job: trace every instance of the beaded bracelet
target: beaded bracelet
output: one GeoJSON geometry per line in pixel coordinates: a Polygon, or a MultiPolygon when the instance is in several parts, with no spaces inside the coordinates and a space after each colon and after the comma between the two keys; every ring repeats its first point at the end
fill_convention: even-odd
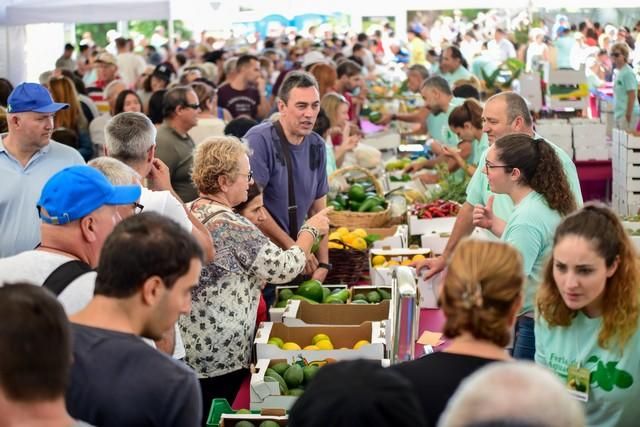
{"type": "Polygon", "coordinates": [[[320,236],[319,232],[316,228],[306,224],[304,224],[300,229],[298,233],[298,238],[302,232],[307,232],[311,234],[314,241],[318,240],[320,236]]]}

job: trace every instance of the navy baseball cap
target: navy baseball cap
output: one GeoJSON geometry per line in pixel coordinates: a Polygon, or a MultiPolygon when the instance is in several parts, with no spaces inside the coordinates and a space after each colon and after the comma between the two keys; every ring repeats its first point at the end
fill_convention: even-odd
{"type": "Polygon", "coordinates": [[[69,104],[63,103],[58,103],[54,102],[48,90],[41,84],[24,82],[18,85],[10,94],[7,101],[8,104],[7,111],[9,113],[34,112],[39,113],[54,113],[60,110],[69,108],[69,104]]]}
{"type": "Polygon", "coordinates": [[[134,203],[140,198],[141,190],[139,185],[113,186],[102,173],[92,167],[84,165],[76,165],[64,169],[52,176],[44,186],[37,205],[40,217],[44,222],[55,225],[63,225],[81,218],[105,205],[125,205],[134,203]]]}

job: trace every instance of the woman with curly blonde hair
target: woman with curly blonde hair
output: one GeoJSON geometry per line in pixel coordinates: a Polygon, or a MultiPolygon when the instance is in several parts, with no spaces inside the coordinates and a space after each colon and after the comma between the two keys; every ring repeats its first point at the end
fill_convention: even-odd
{"type": "Polygon", "coordinates": [[[413,384],[429,425],[435,425],[450,398],[464,379],[480,368],[495,361],[511,359],[504,347],[509,343],[517,312],[521,306],[524,280],[522,258],[516,249],[504,243],[468,239],[459,244],[450,259],[439,300],[440,306],[445,316],[444,334],[452,341],[444,351],[431,354],[414,361],[399,364],[392,367],[413,384]]]}
{"type": "Polygon", "coordinates": [[[223,397],[230,401],[234,399],[242,380],[248,375],[258,304],[262,282],[287,283],[303,271],[315,239],[328,231],[329,223],[326,209],[309,218],[301,228],[296,242],[286,251],[275,245],[249,220],[232,210],[247,200],[250,185],[253,181],[246,147],[236,137],[209,137],[195,148],[192,178],[201,196],[187,205],[194,215],[210,232],[216,252],[214,260],[203,267],[198,285],[192,292],[192,307],[190,316],[184,316],[179,320],[186,351],[185,361],[199,376],[206,416],[212,398],[223,397]]]}
{"type": "Polygon", "coordinates": [[[536,362],[550,368],[587,402],[585,408],[589,426],[636,426],[640,415],[640,406],[637,402],[640,395],[640,271],[634,246],[616,215],[607,207],[597,204],[587,204],[584,208],[565,219],[556,230],[551,258],[545,269],[544,278],[537,295],[538,314],[535,325],[536,345],[536,362]],[[576,370],[584,372],[585,384],[577,386],[576,370]]]}
{"type": "Polygon", "coordinates": [[[515,207],[506,223],[498,219],[494,219],[492,208],[493,196],[489,198],[486,206],[476,205],[473,212],[473,221],[475,225],[491,230],[493,234],[516,247],[524,258],[524,273],[527,278],[524,302],[518,318],[512,354],[515,358],[533,360],[535,352],[534,321],[533,317],[535,293],[541,280],[543,268],[551,250],[554,232],[562,218],[576,209],[576,202],[572,193],[561,162],[553,147],[541,139],[535,139],[525,134],[510,134],[497,140],[487,152],[484,170],[488,180],[490,189],[493,193],[506,194],[510,197],[515,207]]]}

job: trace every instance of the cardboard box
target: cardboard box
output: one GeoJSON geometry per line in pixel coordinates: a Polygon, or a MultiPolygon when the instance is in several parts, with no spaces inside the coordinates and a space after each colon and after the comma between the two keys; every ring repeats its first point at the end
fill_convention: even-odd
{"type": "Polygon", "coordinates": [[[263,409],[260,414],[223,414],[220,420],[219,427],[233,427],[241,421],[250,421],[257,427],[262,422],[268,420],[272,420],[276,422],[281,426],[287,426],[288,422],[288,416],[283,409],[263,409]]]}
{"type": "Polygon", "coordinates": [[[290,326],[298,326],[303,327],[329,325],[356,326],[368,321],[385,321],[391,318],[391,304],[390,300],[384,300],[377,304],[336,304],[314,305],[305,301],[293,300],[289,300],[288,304],[283,314],[282,320],[285,325],[290,326]]]}
{"type": "Polygon", "coordinates": [[[438,299],[443,280],[445,276],[443,271],[433,276],[427,280],[421,278],[418,282],[420,308],[434,309],[438,307],[438,299]]]}
{"type": "Polygon", "coordinates": [[[408,223],[410,236],[435,233],[445,232],[451,232],[456,221],[456,217],[427,218],[423,219],[418,219],[418,217],[414,215],[409,215],[409,219],[408,223]]]}
{"type": "MultiPolygon", "coordinates": [[[[269,312],[270,318],[272,322],[282,322],[282,315],[284,312],[285,308],[270,307],[269,312]]],[[[279,302],[279,291],[283,289],[290,289],[295,292],[299,285],[284,285],[282,286],[276,286],[275,291],[275,303],[279,302]]],[[[329,288],[332,291],[336,289],[347,289],[348,286],[343,284],[323,284],[323,287],[329,288]]]]}
{"type": "Polygon", "coordinates": [[[609,147],[603,144],[603,146],[597,147],[577,147],[575,150],[575,161],[587,161],[591,160],[602,161],[610,159],[611,155],[611,152],[609,147]]]}
{"type": "Polygon", "coordinates": [[[385,327],[379,322],[366,322],[358,326],[313,326],[305,327],[287,326],[281,323],[263,322],[257,331],[255,341],[256,359],[284,359],[291,363],[302,357],[309,362],[331,358],[337,360],[370,359],[378,360],[386,358],[386,344],[385,327]],[[284,350],[272,344],[267,344],[270,337],[279,337],[285,342],[294,342],[303,347],[310,345],[313,337],[320,332],[329,336],[335,348],[334,350],[284,350]],[[360,340],[368,340],[371,344],[364,345],[355,351],[351,348],[360,340]]]}
{"type": "Polygon", "coordinates": [[[367,145],[374,147],[380,150],[383,150],[396,148],[400,145],[401,141],[401,137],[400,133],[393,131],[382,131],[375,133],[366,135],[360,142],[367,145]]]}
{"type": "Polygon", "coordinates": [[[391,280],[393,269],[392,267],[373,267],[372,262],[373,257],[379,255],[383,256],[389,260],[394,260],[401,264],[404,260],[411,259],[416,255],[422,255],[426,257],[430,257],[431,253],[430,248],[420,248],[416,249],[391,249],[387,250],[381,249],[371,249],[369,256],[369,269],[371,285],[376,286],[388,286],[391,284],[391,280]]]}
{"type": "Polygon", "coordinates": [[[365,229],[369,235],[374,234],[380,235],[383,238],[373,243],[372,248],[402,248],[407,247],[408,239],[408,227],[405,225],[398,225],[393,227],[383,228],[369,228],[365,229]]]}
{"type": "Polygon", "coordinates": [[[624,145],[627,149],[640,149],[640,136],[637,136],[624,132],[624,134],[626,138],[624,136],[622,137],[624,145]]]}

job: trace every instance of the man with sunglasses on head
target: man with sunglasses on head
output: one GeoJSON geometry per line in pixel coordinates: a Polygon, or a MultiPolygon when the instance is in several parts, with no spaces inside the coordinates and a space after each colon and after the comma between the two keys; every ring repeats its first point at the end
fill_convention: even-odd
{"type": "Polygon", "coordinates": [[[57,295],[67,314],[73,314],[86,306],[93,295],[95,275],[92,269],[96,267],[105,240],[121,218],[118,208],[125,206],[134,207],[139,200],[141,192],[139,185],[113,186],[101,172],[89,166],[79,165],[66,168],[51,177],[44,186],[37,202],[37,211],[41,219],[41,242],[37,249],[24,252],[14,256],[0,259],[0,285],[9,282],[27,282],[47,288],[57,295]]]}
{"type": "Polygon", "coordinates": [[[198,115],[201,111],[198,98],[193,89],[187,86],[178,86],[168,90],[163,99],[163,116],[164,120],[158,131],[156,139],[157,144],[156,156],[168,166],[171,179],[171,184],[177,194],[183,202],[189,202],[195,199],[198,193],[191,179],[191,172],[193,161],[193,151],[196,145],[187,132],[198,124],[198,115]]]}

